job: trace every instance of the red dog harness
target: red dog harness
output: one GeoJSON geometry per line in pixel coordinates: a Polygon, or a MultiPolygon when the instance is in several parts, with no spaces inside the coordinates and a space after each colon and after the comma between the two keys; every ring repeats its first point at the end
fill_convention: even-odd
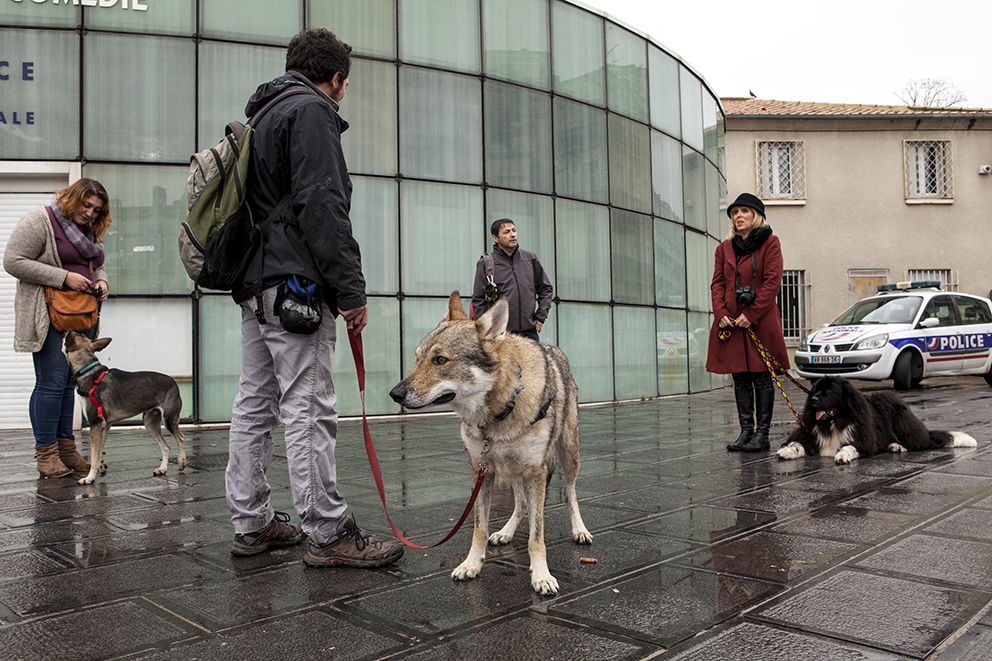
{"type": "Polygon", "coordinates": [[[96,378],[88,393],[89,398],[96,408],[97,414],[97,419],[104,419],[106,416],[102,406],[95,396],[95,391],[105,375],[107,374],[108,370],[104,369],[96,378]]]}

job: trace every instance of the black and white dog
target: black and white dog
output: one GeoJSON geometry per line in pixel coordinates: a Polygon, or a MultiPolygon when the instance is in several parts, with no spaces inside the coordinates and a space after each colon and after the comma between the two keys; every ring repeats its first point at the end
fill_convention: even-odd
{"type": "Polygon", "coordinates": [[[962,432],[930,431],[913,413],[901,398],[890,392],[880,392],[864,396],[845,378],[827,376],[817,380],[808,397],[802,413],[802,424],[792,432],[777,454],[782,459],[795,459],[807,455],[832,456],[837,464],[846,464],[862,456],[870,456],[885,452],[901,452],[948,447],[974,447],[978,444],[973,437],[962,432]]]}

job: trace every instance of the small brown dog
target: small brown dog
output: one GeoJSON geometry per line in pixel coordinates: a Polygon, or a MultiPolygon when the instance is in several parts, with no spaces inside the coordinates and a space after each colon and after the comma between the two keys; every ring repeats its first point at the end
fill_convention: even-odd
{"type": "Polygon", "coordinates": [[[103,446],[112,423],[142,414],[145,428],[162,450],[161,464],[154,471],[154,475],[165,475],[171,448],[161,432],[163,422],[178,443],[178,466],[181,471],[186,467],[184,437],[178,426],[182,402],[177,382],[167,375],[155,372],[129,372],[108,368],[100,363],[94,354],[110,344],[111,338],[91,340],[79,333],[68,331],[65,337],[65,351],[77,392],[85,401],[85,412],[90,425],[90,471],[87,476],[79,480],[79,484],[93,484],[98,471],[102,474],[106,472],[102,459],[103,446]]]}

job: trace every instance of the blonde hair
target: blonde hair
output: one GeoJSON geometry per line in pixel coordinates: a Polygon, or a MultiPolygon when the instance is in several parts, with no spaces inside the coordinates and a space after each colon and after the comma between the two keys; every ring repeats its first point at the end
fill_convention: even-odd
{"type": "MultiPolygon", "coordinates": [[[[751,226],[751,231],[760,228],[766,227],[767,225],[764,215],[750,207],[745,207],[752,211],[754,215],[754,220],[751,226]]],[[[730,217],[730,229],[724,240],[732,240],[734,237],[739,235],[736,229],[732,214],[728,214],[730,217]]],[[[744,205],[736,205],[740,207],[744,205]]]]}
{"type": "Polygon", "coordinates": [[[96,196],[102,201],[103,207],[100,215],[90,226],[97,242],[103,242],[102,236],[110,226],[112,221],[109,209],[109,196],[104,186],[95,180],[87,178],[82,178],[69,186],[60,190],[55,193],[55,200],[63,216],[70,219],[83,203],[87,197],[96,196]]]}

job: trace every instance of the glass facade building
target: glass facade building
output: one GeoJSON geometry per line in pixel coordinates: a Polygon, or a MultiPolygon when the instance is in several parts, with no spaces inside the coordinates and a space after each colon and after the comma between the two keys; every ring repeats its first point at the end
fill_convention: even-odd
{"type": "MultiPolygon", "coordinates": [[[[123,356],[155,355],[155,364],[181,381],[187,419],[229,421],[239,370],[239,310],[225,294],[193,291],[178,258],[176,236],[184,217],[189,155],[218,141],[228,120],[244,118],[244,104],[257,85],[284,72],[285,44],[304,26],[326,27],[354,47],[352,73],[340,114],[352,125],[342,138],[354,186],[352,221],[363,255],[371,315],[364,339],[369,414],[398,413],[387,393],[411,366],[418,343],[442,319],[451,290],[461,290],[467,309],[478,258],[492,246],[487,227],[496,218],[514,219],[522,247],[538,254],[555,287],[555,301],[541,340],[559,345],[569,358],[582,402],[601,402],[707,390],[726,381],[705,371],[713,252],[727,229],[723,112],[717,97],[698,74],[659,44],[587,7],[560,0],[4,0],[0,6],[0,159],[10,172],[44,162],[80,162],[82,175],[100,180],[110,192],[114,223],[105,238],[112,298],[105,307],[103,329],[123,356]]],[[[362,412],[349,348],[340,323],[335,383],[343,416],[362,412]]]]}

